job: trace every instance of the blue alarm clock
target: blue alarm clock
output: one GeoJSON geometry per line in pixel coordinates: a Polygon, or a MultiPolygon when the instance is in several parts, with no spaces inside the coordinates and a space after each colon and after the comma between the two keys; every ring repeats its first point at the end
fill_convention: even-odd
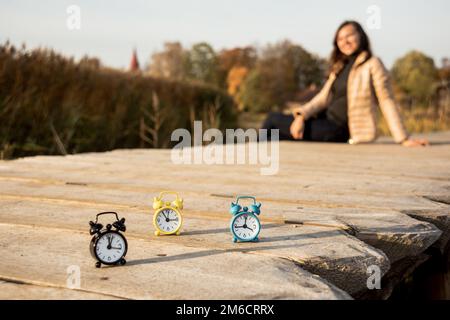
{"type": "Polygon", "coordinates": [[[233,242],[255,242],[259,240],[258,237],[261,229],[261,225],[258,216],[260,212],[261,203],[257,203],[255,197],[249,196],[238,196],[235,203],[231,204],[230,212],[233,216],[231,220],[230,228],[233,236],[233,242]],[[250,205],[250,207],[241,207],[238,201],[242,199],[249,199],[253,200],[253,204],[250,205]]]}

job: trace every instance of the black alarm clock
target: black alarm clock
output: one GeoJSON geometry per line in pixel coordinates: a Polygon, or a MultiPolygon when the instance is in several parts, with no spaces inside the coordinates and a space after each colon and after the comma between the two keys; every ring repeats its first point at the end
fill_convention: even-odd
{"type": "Polygon", "coordinates": [[[93,237],[90,243],[90,252],[93,258],[97,260],[95,267],[100,268],[102,264],[107,265],[124,265],[126,262],[125,257],[128,249],[128,245],[125,236],[121,233],[126,231],[125,218],[119,219],[119,218],[116,212],[103,212],[96,215],[96,219],[95,222],[91,221],[89,222],[90,228],[90,233],[93,237]],[[102,224],[98,223],[98,218],[102,215],[115,215],[116,221],[112,224],[107,224],[105,229],[102,224]]]}

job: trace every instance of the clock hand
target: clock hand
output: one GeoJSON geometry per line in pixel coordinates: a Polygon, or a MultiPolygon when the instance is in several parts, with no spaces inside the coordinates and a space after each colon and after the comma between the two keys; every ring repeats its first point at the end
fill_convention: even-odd
{"type": "Polygon", "coordinates": [[[108,243],[107,248],[109,251],[111,248],[111,238],[109,235],[108,239],[108,243]]]}
{"type": "Polygon", "coordinates": [[[250,230],[253,231],[253,229],[248,227],[249,226],[245,226],[247,227],[245,228],[250,230]]]}

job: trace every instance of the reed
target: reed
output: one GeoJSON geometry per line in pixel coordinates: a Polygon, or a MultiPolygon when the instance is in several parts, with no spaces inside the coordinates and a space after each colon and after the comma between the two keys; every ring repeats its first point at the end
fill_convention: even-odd
{"type": "Polygon", "coordinates": [[[0,157],[4,159],[41,154],[67,154],[83,152],[99,152],[119,148],[159,147],[164,148],[171,146],[170,136],[172,131],[177,128],[191,129],[193,120],[201,120],[207,117],[211,125],[218,125],[220,129],[236,127],[236,108],[232,99],[223,91],[212,86],[153,78],[139,74],[104,68],[85,59],[78,62],[46,49],[27,51],[24,47],[19,49],[7,43],[0,46],[0,157]],[[211,106],[215,107],[212,115],[211,106]]]}

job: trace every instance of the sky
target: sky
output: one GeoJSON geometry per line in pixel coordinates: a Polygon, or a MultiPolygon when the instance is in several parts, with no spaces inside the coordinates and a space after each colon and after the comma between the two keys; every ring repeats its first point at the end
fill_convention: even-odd
{"type": "Polygon", "coordinates": [[[99,58],[104,65],[119,68],[128,68],[132,51],[136,47],[141,66],[149,62],[151,54],[163,48],[164,41],[180,41],[186,48],[197,42],[207,41],[216,50],[251,45],[259,47],[286,39],[301,45],[309,51],[322,57],[328,57],[332,47],[332,39],[336,29],[343,20],[352,19],[359,21],[369,34],[375,54],[390,68],[395,60],[413,49],[419,50],[432,57],[438,67],[443,57],[450,57],[450,1],[446,0],[312,0],[308,1],[276,0],[129,0],[125,1],[109,0],[62,0],[56,1],[0,0],[0,44],[7,40],[16,45],[26,44],[26,48],[46,47],[68,56],[73,56],[78,59],[85,55],[99,58]],[[68,22],[73,21],[73,12],[66,12],[72,4],[80,8],[80,29],[68,28],[68,22]]]}

